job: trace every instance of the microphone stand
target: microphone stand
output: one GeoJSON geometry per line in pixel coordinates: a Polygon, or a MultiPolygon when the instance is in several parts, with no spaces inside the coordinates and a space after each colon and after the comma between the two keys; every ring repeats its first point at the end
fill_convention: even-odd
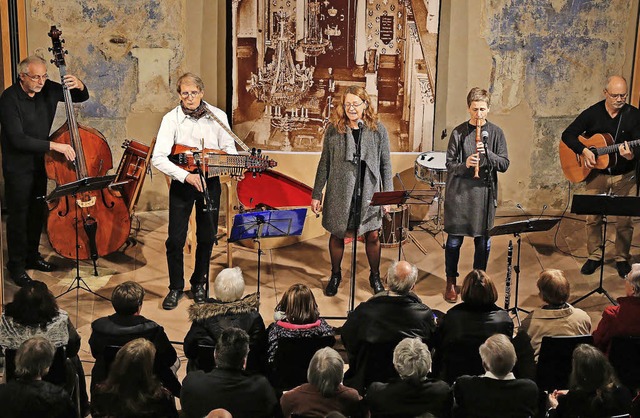
{"type": "Polygon", "coordinates": [[[482,140],[485,152],[485,172],[486,176],[484,180],[486,182],[488,189],[487,197],[485,205],[485,212],[483,241],[483,245],[482,249],[484,257],[484,270],[486,270],[488,263],[489,252],[487,250],[489,238],[489,226],[490,206],[493,200],[493,207],[497,209],[497,199],[495,195],[494,184],[494,166],[490,158],[489,158],[487,142],[488,136],[488,132],[486,137],[483,134],[482,140]]]}
{"type": "MultiPolygon", "coordinates": [[[[215,223],[214,212],[218,211],[214,206],[210,195],[204,171],[202,165],[202,158],[196,158],[195,152],[194,155],[194,160],[196,167],[196,173],[198,176],[201,184],[204,203],[204,207],[203,212],[207,213],[209,218],[210,224],[213,230],[215,223]]],[[[209,267],[207,267],[207,271],[204,273],[205,279],[204,285],[205,289],[205,297],[209,299],[209,267]]],[[[214,245],[218,243],[216,237],[218,232],[212,230],[211,232],[214,236],[214,245]]],[[[207,259],[210,260],[212,251],[210,248],[207,259]]],[[[196,264],[198,261],[197,256],[195,262],[196,264]]],[[[197,252],[197,241],[196,243],[196,254],[197,252]]],[[[204,149],[204,144],[202,144],[202,148],[204,149]]],[[[194,270],[196,267],[194,264],[194,270]]]]}
{"type": "Polygon", "coordinates": [[[354,197],[355,201],[352,205],[353,217],[355,224],[354,237],[352,243],[351,278],[350,279],[349,313],[354,310],[355,298],[356,273],[357,259],[357,246],[361,216],[362,199],[361,180],[361,145],[363,137],[363,125],[361,121],[358,121],[359,133],[359,138],[356,145],[356,152],[353,157],[353,161],[356,165],[356,173],[354,197]]]}

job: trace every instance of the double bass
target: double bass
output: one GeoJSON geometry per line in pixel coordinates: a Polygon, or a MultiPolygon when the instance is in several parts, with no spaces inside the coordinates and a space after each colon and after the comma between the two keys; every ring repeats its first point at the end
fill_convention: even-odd
{"type": "MultiPolygon", "coordinates": [[[[70,92],[62,81],[67,121],[49,138],[53,142],[68,144],[74,148],[76,155],[75,161],[68,161],[62,154],[50,152],[45,155],[45,167],[48,178],[54,180],[58,186],[68,185],[75,182],[79,185],[76,191],[49,201],[48,208],[47,230],[50,243],[56,252],[66,258],[91,259],[95,262],[96,258],[112,253],[122,246],[129,236],[131,221],[127,205],[121,196],[110,190],[106,185],[96,191],[83,186],[101,178],[108,179],[107,172],[113,167],[111,151],[105,138],[100,132],[93,128],[82,126],[77,123],[70,92]]],[[[67,52],[62,49],[61,31],[52,25],[49,35],[52,40],[53,63],[58,67],[62,79],[66,74],[66,66],[64,56],[67,52]]]]}

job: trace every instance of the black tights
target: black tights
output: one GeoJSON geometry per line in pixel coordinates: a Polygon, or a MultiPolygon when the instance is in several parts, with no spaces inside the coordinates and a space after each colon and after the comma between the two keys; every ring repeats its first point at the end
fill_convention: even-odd
{"type": "MultiPolygon", "coordinates": [[[[365,249],[371,272],[379,273],[380,260],[381,254],[381,247],[378,230],[365,232],[364,234],[365,242],[365,249]]],[[[338,273],[341,269],[341,264],[344,252],[344,240],[332,234],[331,233],[329,243],[329,249],[332,268],[332,273],[338,273]]]]}

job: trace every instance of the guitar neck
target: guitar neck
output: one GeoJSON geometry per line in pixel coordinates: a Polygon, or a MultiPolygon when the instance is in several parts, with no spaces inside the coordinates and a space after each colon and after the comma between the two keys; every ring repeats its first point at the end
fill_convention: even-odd
{"type": "MultiPolygon", "coordinates": [[[[618,148],[620,144],[614,144],[599,148],[596,149],[596,153],[597,155],[601,155],[610,154],[618,152],[618,148]]],[[[628,141],[628,144],[629,148],[633,148],[639,146],[640,146],[640,139],[636,139],[638,140],[628,141]]]]}

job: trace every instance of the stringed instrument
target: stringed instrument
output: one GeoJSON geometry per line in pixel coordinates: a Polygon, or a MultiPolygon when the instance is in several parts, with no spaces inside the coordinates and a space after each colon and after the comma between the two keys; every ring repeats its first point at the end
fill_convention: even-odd
{"type": "MultiPolygon", "coordinates": [[[[108,188],[108,184],[115,176],[105,175],[113,167],[111,151],[105,137],[95,129],[77,124],[70,91],[62,82],[67,121],[49,138],[53,142],[68,144],[74,148],[76,155],[75,161],[68,161],[61,153],[51,152],[45,153],[45,167],[48,178],[53,179],[58,187],[71,185],[71,191],[64,193],[48,202],[47,230],[50,243],[56,252],[66,258],[91,259],[95,262],[99,256],[110,254],[122,246],[129,236],[131,223],[128,208],[123,198],[108,188]],[[91,189],[92,184],[103,188],[91,189]]],[[[52,25],[49,35],[52,40],[53,63],[59,68],[62,80],[66,74],[66,66],[64,56],[67,52],[62,49],[61,31],[52,25]]]]}
{"type": "MultiPolygon", "coordinates": [[[[579,135],[578,140],[590,150],[593,152],[596,158],[596,163],[595,167],[586,167],[583,156],[574,152],[561,140],[559,143],[559,156],[562,169],[565,176],[571,182],[576,183],[584,181],[593,169],[606,169],[615,166],[617,162],[619,145],[615,143],[613,138],[610,134],[595,134],[588,138],[579,135]]],[[[630,148],[640,146],[640,139],[627,142],[630,148]]]]}
{"type": "Polygon", "coordinates": [[[220,150],[212,149],[202,149],[177,144],[172,147],[171,153],[168,157],[171,162],[188,171],[193,172],[200,167],[207,177],[211,177],[224,175],[239,176],[245,173],[245,171],[255,174],[263,172],[270,168],[277,166],[277,162],[261,154],[261,150],[252,149],[250,154],[228,154],[220,150]]]}

